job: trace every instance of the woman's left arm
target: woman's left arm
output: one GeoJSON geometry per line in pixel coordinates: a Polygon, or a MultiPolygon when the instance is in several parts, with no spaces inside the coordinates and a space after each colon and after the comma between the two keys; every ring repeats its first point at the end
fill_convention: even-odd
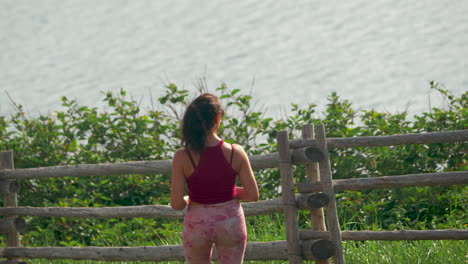
{"type": "Polygon", "coordinates": [[[186,180],[184,174],[183,166],[184,160],[184,154],[185,156],[184,150],[178,150],[175,154],[172,163],[172,174],[171,187],[172,185],[171,194],[171,207],[176,210],[182,210],[187,206],[188,202],[188,197],[184,197],[186,188],[186,180]]]}

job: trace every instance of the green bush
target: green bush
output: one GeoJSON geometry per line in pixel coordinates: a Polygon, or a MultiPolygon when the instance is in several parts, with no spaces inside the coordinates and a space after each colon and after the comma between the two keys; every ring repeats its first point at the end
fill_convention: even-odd
{"type": "MultiPolygon", "coordinates": [[[[190,98],[189,91],[178,88],[174,83],[165,86],[165,94],[158,99],[158,108],[142,109],[137,102],[128,98],[125,91],[121,90],[119,94],[103,93],[107,111],[80,105],[74,100],[62,97],[62,105],[66,110],[31,118],[19,107],[17,112],[10,117],[0,116],[0,150],[14,150],[15,168],[26,168],[93,163],[170,159],[175,151],[181,147],[179,125],[183,110],[190,98]]],[[[252,104],[252,96],[244,94],[238,89],[231,90],[224,84],[215,90],[227,110],[218,133],[227,141],[242,144],[249,154],[269,153],[276,151],[276,131],[287,129],[291,138],[299,138],[302,124],[325,124],[327,137],[374,136],[468,129],[468,92],[455,96],[431,81],[431,88],[439,92],[448,101],[444,108],[434,108],[429,112],[409,117],[407,112],[393,113],[379,112],[373,109],[356,111],[350,101],[340,98],[335,92],[328,96],[328,103],[323,114],[316,113],[316,104],[301,106],[292,103],[290,114],[284,118],[270,117],[252,104]]],[[[438,187],[434,188],[406,188],[395,190],[380,190],[338,193],[339,214],[343,229],[361,229],[371,227],[378,229],[463,227],[466,209],[466,199],[468,191],[467,187],[438,187]]],[[[20,206],[70,206],[85,207],[160,204],[167,204],[170,191],[170,175],[127,175],[123,176],[47,178],[21,181],[20,206]]],[[[334,149],[330,150],[333,177],[337,179],[463,170],[467,169],[466,154],[467,142],[457,143],[364,148],[334,149]]],[[[111,239],[103,230],[123,230],[143,221],[135,219],[111,220],[94,220],[29,218],[29,225],[35,229],[25,235],[25,241],[59,241],[68,245],[86,245],[105,244],[102,238],[111,239]]],[[[263,200],[278,197],[279,174],[277,169],[266,169],[255,172],[263,200]]],[[[150,226],[155,230],[163,230],[171,221],[157,220],[150,226]]],[[[305,181],[304,168],[298,166],[295,170],[296,182],[305,181]]],[[[129,232],[125,236],[136,237],[146,233],[129,232]]],[[[308,221],[306,217],[301,217],[303,226],[308,221]]]]}

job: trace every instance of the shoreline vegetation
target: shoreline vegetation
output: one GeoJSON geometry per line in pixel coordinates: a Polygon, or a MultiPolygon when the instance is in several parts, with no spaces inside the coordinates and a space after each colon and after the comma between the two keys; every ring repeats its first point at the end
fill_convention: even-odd
{"type": "MultiPolygon", "coordinates": [[[[179,121],[183,107],[190,99],[189,91],[178,88],[175,84],[168,84],[163,95],[151,109],[141,109],[137,102],[128,98],[124,89],[119,94],[103,93],[107,111],[81,105],[65,97],[61,101],[65,110],[30,118],[17,104],[17,112],[9,117],[0,116],[0,150],[14,150],[15,168],[28,168],[76,164],[170,159],[179,146],[179,121]]],[[[325,124],[327,137],[375,136],[468,129],[468,91],[456,97],[430,81],[430,88],[438,92],[446,102],[445,106],[412,116],[404,111],[396,113],[379,112],[373,109],[355,111],[351,102],[333,93],[328,96],[328,102],[323,113],[318,114],[314,103],[303,106],[291,103],[291,114],[281,118],[266,117],[264,112],[252,105],[253,98],[238,89],[229,89],[224,83],[212,92],[218,95],[226,111],[219,133],[227,141],[243,145],[249,155],[276,152],[276,131],[287,129],[293,138],[299,138],[302,124],[325,124]]],[[[468,186],[451,186],[447,187],[422,187],[382,190],[344,191],[336,193],[341,230],[467,229],[468,186]]],[[[54,207],[58,206],[83,207],[119,206],[169,204],[170,175],[126,175],[128,176],[47,178],[20,181],[21,189],[18,200],[20,206],[54,207]]],[[[22,236],[23,247],[52,246],[139,246],[172,245],[181,243],[181,220],[135,218],[131,219],[108,219],[41,218],[25,217],[29,229],[22,236]]],[[[467,154],[468,142],[456,143],[344,149],[330,149],[334,179],[339,179],[436,172],[464,171],[468,169],[467,154]]],[[[468,243],[464,241],[343,241],[346,263],[465,263],[468,258],[468,243]]],[[[284,240],[285,236],[282,214],[247,217],[249,242],[284,240]]],[[[255,172],[263,200],[279,197],[279,172],[274,169],[263,169],[255,172]]],[[[123,262],[55,260],[25,260],[29,263],[119,263],[123,262]]],[[[307,211],[299,211],[298,220],[301,229],[308,229],[311,225],[307,211]]],[[[303,182],[304,168],[297,166],[294,173],[296,182],[303,182]]],[[[0,242],[4,246],[5,238],[1,235],[0,242]]],[[[244,263],[266,263],[258,261],[247,261],[244,263]]],[[[271,263],[285,263],[285,261],[272,261],[271,263]]]]}

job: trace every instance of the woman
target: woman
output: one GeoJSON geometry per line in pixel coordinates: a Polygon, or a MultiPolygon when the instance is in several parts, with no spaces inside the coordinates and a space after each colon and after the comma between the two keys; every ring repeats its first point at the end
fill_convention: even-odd
{"type": "Polygon", "coordinates": [[[225,264],[242,263],[246,244],[246,230],[244,214],[239,200],[250,201],[256,201],[259,197],[257,184],[247,155],[241,146],[234,144],[228,144],[218,137],[217,133],[223,113],[219,100],[215,95],[205,93],[196,98],[187,108],[182,121],[182,141],[184,148],[177,151],[174,156],[172,166],[172,180],[171,207],[177,210],[181,210],[188,206],[184,219],[183,243],[186,260],[189,264],[211,263],[211,253],[212,245],[215,244],[218,263],[225,264]],[[236,181],[237,177],[243,187],[236,187],[236,181]],[[187,188],[189,196],[184,196],[187,188]]]}

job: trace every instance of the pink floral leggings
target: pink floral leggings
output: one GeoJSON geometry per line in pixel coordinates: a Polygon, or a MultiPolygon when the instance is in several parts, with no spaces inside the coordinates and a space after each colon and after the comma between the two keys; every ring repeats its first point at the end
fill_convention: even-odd
{"type": "Polygon", "coordinates": [[[216,248],[217,262],[221,264],[238,264],[242,263],[247,240],[245,220],[243,210],[238,200],[236,199],[227,202],[210,205],[189,205],[184,218],[183,243],[186,261],[190,264],[211,264],[212,246],[214,244],[216,248]]]}

